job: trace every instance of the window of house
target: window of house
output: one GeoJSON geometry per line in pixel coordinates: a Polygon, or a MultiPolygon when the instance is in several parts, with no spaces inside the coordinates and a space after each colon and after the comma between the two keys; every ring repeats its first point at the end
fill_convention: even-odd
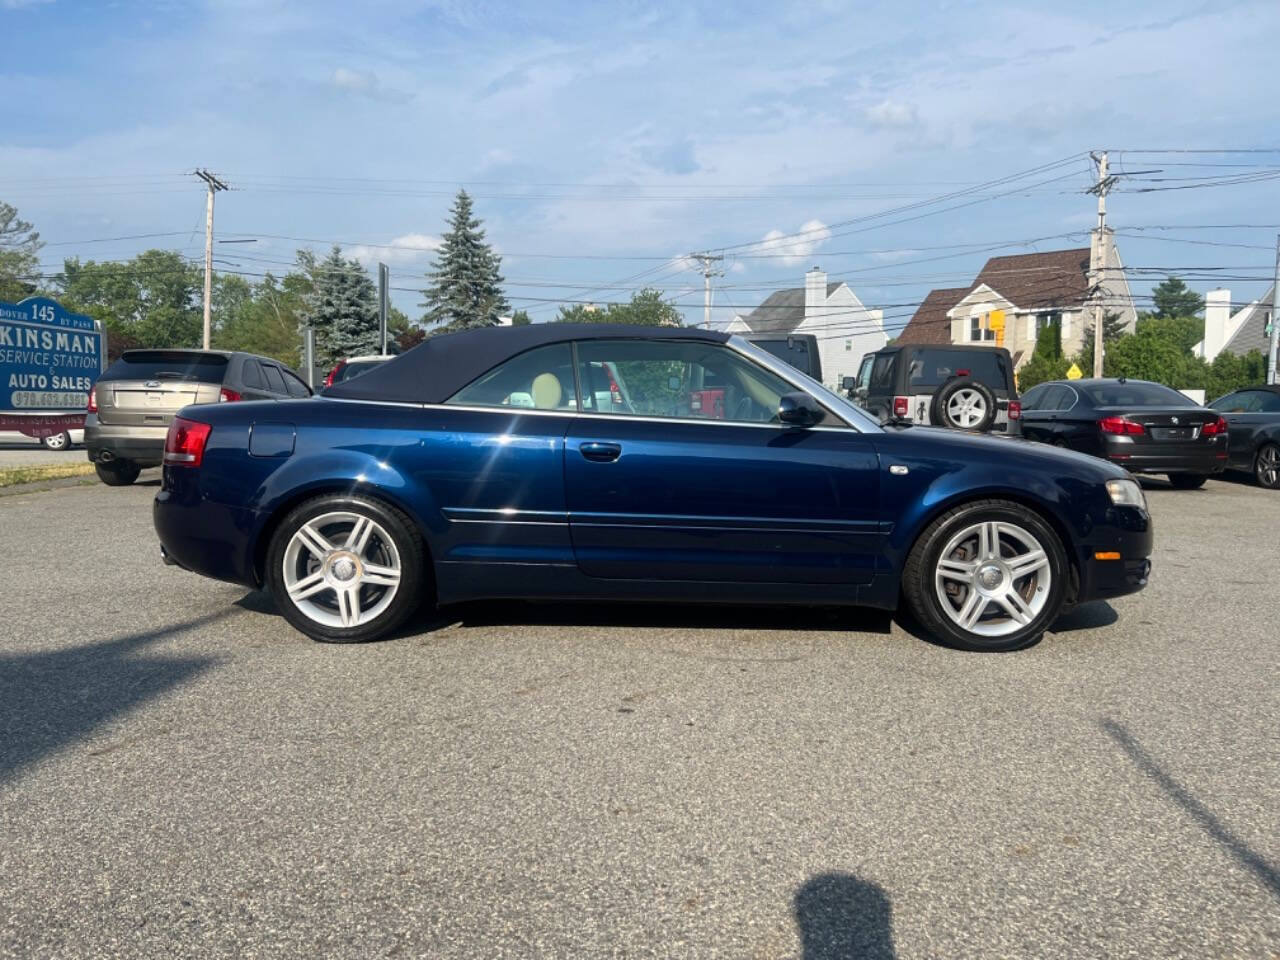
{"type": "Polygon", "coordinates": [[[982,320],[982,316],[974,316],[970,318],[970,341],[995,341],[995,330],[983,329],[982,320]]]}
{"type": "Polygon", "coordinates": [[[851,352],[853,348],[853,341],[850,339],[845,339],[845,348],[846,352],[851,352]]]}

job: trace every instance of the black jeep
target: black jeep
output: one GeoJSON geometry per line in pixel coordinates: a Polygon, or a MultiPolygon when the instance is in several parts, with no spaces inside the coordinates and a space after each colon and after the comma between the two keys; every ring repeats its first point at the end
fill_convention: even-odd
{"type": "Polygon", "coordinates": [[[981,345],[907,345],[888,347],[863,357],[857,378],[845,378],[844,386],[852,400],[885,423],[892,420],[981,432],[1018,433],[1020,411],[1011,355],[1005,348],[981,345]]]}

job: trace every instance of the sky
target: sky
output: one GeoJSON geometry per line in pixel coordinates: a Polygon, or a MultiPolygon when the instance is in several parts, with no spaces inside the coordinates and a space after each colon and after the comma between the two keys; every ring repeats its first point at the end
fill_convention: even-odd
{"type": "Polygon", "coordinates": [[[713,288],[715,324],[750,310],[775,289],[802,285],[804,271],[816,265],[849,284],[868,307],[883,307],[891,336],[931,287],[965,285],[990,255],[1084,246],[1096,218],[1089,151],[1107,150],[1119,179],[1107,207],[1136,294],[1172,271],[1201,291],[1224,285],[1242,302],[1268,287],[1280,217],[1280,105],[1271,64],[1280,40],[1280,3],[1265,2],[991,3],[614,3],[369,2],[0,0],[0,33],[7,51],[0,74],[0,196],[41,230],[43,268],[55,272],[64,257],[123,259],[154,245],[203,257],[204,193],[192,170],[211,169],[234,188],[216,198],[217,266],[249,275],[284,272],[298,248],[338,244],[365,263],[387,262],[396,304],[416,318],[423,280],[455,190],[466,187],[502,260],[510,301],[539,320],[552,318],[559,302],[627,300],[638,287],[656,285],[695,323],[703,319],[703,278],[685,254],[706,249],[726,256],[713,288]]]}

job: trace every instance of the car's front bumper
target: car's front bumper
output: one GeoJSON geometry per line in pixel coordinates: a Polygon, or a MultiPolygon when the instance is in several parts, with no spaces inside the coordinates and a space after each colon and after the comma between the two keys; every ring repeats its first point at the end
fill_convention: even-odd
{"type": "Polygon", "coordinates": [[[164,445],[168,427],[129,426],[107,425],[101,424],[93,413],[86,416],[83,441],[89,460],[96,463],[120,460],[134,463],[140,467],[159,466],[163,461],[164,445]]]}
{"type": "Polygon", "coordinates": [[[1077,602],[1111,598],[1140,591],[1146,586],[1151,570],[1150,557],[1154,548],[1154,531],[1150,514],[1145,508],[1116,506],[1108,510],[1105,524],[1100,524],[1078,546],[1078,560],[1079,580],[1077,602]]]}

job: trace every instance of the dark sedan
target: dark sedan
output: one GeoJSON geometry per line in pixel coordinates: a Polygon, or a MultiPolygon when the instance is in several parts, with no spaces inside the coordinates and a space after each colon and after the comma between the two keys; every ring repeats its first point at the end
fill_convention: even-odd
{"type": "Polygon", "coordinates": [[[1212,402],[1209,407],[1225,417],[1229,427],[1228,469],[1251,472],[1261,486],[1271,489],[1280,489],[1280,385],[1252,387],[1236,391],[1212,402]]]}
{"type": "Polygon", "coordinates": [[[1177,391],[1157,383],[1121,378],[1047,382],[1029,389],[1022,398],[1022,435],[1028,438],[1076,450],[1111,461],[1133,473],[1166,474],[1173,486],[1186,490],[1202,486],[1208,477],[1226,469],[1228,422],[1215,411],[1200,406],[1177,391]]]}
{"type": "Polygon", "coordinates": [[[185,409],[170,431],[153,517],[166,559],[204,575],[269,589],[288,622],[318,641],[347,642],[384,637],[425,601],[441,604],[479,598],[600,599],[862,605],[893,609],[903,596],[925,630],[946,643],[973,649],[1012,649],[1032,643],[1068,604],[1134,592],[1147,583],[1153,534],[1142,490],[1124,471],[1096,459],[1039,445],[920,427],[882,427],[855,406],[743,338],[697,329],[548,324],[474,330],[437,337],[316,399],[291,403],[204,405],[185,409]],[[724,395],[719,416],[691,400],[711,388],[724,395]]]}

